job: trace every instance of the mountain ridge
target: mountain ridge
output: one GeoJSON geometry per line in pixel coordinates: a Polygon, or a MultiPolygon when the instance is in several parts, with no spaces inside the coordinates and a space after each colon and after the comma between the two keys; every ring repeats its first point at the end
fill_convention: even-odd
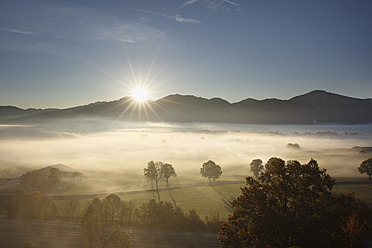
{"type": "Polygon", "coordinates": [[[0,106],[0,123],[5,123],[59,121],[67,121],[80,118],[104,118],[128,121],[155,121],[178,122],[217,122],[251,124],[356,124],[372,123],[372,98],[362,99],[345,96],[320,90],[315,90],[305,94],[293,97],[287,100],[272,98],[260,100],[249,98],[233,103],[218,97],[214,97],[209,99],[190,95],[175,94],[166,96],[155,101],[149,100],[141,104],[135,101],[130,97],[124,97],[118,100],[110,101],[101,101],[84,105],[62,109],[23,109],[13,106],[0,106]]]}

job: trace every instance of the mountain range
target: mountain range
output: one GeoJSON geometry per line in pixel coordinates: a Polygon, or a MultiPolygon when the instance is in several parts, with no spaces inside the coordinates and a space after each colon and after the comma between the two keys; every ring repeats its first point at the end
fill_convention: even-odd
{"type": "Polygon", "coordinates": [[[119,100],[93,103],[86,105],[63,109],[23,109],[13,106],[0,106],[0,123],[9,124],[51,122],[67,122],[76,120],[109,119],[113,119],[121,121],[151,121],[174,122],[209,122],[255,124],[359,124],[372,123],[372,98],[365,99],[353,98],[320,90],[316,90],[306,94],[294,97],[288,100],[272,99],[259,100],[248,98],[239,102],[232,103],[220,98],[207,99],[190,95],[170,95],[155,101],[148,100],[142,103],[135,102],[132,97],[125,97],[119,100]]]}

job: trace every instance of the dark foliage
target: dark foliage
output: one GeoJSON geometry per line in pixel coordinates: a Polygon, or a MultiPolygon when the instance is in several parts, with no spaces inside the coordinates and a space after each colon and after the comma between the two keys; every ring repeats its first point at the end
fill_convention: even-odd
{"type": "Polygon", "coordinates": [[[56,168],[51,168],[48,170],[42,170],[44,169],[30,171],[20,177],[20,187],[28,192],[36,191],[45,192],[51,192],[56,191],[61,183],[62,177],[61,172],[56,168]]]}
{"type": "Polygon", "coordinates": [[[203,164],[201,170],[200,168],[200,173],[202,177],[207,178],[209,179],[209,183],[211,183],[211,178],[214,181],[220,177],[222,173],[221,167],[211,160],[208,161],[204,163],[203,164]]]}
{"type": "Polygon", "coordinates": [[[12,198],[8,201],[5,207],[8,217],[13,218],[39,219],[50,220],[55,220],[58,216],[58,209],[55,203],[50,197],[46,196],[42,196],[40,192],[36,191],[27,194],[24,190],[17,190],[14,194],[12,198]]]}
{"type": "Polygon", "coordinates": [[[176,230],[183,231],[196,231],[205,230],[206,227],[205,224],[195,210],[191,210],[187,213],[184,213],[182,209],[178,207],[174,208],[172,203],[160,201],[161,202],[156,202],[155,200],[151,200],[147,203],[143,203],[138,209],[138,218],[137,220],[139,225],[146,227],[154,228],[159,229],[176,230]]]}
{"type": "Polygon", "coordinates": [[[365,173],[369,176],[369,180],[371,180],[372,172],[372,158],[370,158],[366,160],[361,163],[360,167],[358,167],[358,169],[361,174],[365,173]]]}
{"type": "Polygon", "coordinates": [[[256,179],[257,179],[259,175],[263,170],[264,168],[262,163],[263,163],[261,159],[255,159],[251,161],[250,165],[250,169],[256,179]]]}
{"type": "Polygon", "coordinates": [[[361,230],[367,229],[371,215],[371,209],[364,203],[356,199],[353,195],[335,194],[331,192],[335,181],[323,170],[319,169],[317,162],[312,159],[309,163],[302,165],[296,161],[285,162],[278,158],[271,158],[266,165],[266,172],[259,177],[259,182],[247,176],[247,186],[242,189],[242,195],[233,201],[234,212],[225,224],[221,226],[220,239],[224,247],[327,247],[362,247],[361,236],[361,230]]]}

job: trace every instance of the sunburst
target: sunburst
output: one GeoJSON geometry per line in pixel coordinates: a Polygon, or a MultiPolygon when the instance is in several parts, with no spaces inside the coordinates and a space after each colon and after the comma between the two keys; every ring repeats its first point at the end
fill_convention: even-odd
{"type": "Polygon", "coordinates": [[[142,102],[147,100],[148,95],[147,90],[143,87],[137,87],[133,90],[132,95],[132,97],[138,102],[142,102]]]}

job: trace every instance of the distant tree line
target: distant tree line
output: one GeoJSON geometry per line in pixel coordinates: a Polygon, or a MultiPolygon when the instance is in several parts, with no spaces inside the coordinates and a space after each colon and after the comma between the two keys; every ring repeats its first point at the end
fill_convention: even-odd
{"type": "MultiPolygon", "coordinates": [[[[81,224],[83,228],[87,246],[88,247],[112,248],[117,247],[130,247],[129,239],[123,227],[132,227],[147,228],[165,230],[188,231],[211,231],[216,232],[222,223],[218,216],[212,216],[203,220],[196,210],[192,209],[186,212],[179,207],[175,207],[172,203],[153,199],[143,203],[137,207],[130,201],[125,201],[115,194],[110,194],[102,199],[96,198],[90,201],[82,212],[79,199],[71,198],[66,201],[64,205],[64,217],[66,220],[75,221],[81,224]]],[[[59,214],[58,208],[52,198],[43,195],[37,191],[27,193],[23,190],[17,190],[11,199],[7,203],[5,208],[9,218],[15,218],[41,220],[55,220],[63,218],[59,214]]]]}
{"type": "Polygon", "coordinates": [[[102,237],[121,237],[123,245],[117,247],[130,247],[125,245],[129,244],[129,240],[123,228],[128,226],[166,230],[189,231],[203,231],[207,230],[216,231],[222,222],[219,219],[211,218],[204,222],[200,217],[196,210],[191,210],[184,212],[180,207],[174,207],[172,203],[161,201],[156,201],[152,199],[136,208],[133,203],[122,200],[117,194],[111,194],[100,200],[98,197],[93,199],[84,210],[82,218],[82,223],[88,247],[96,247],[100,244],[104,244],[102,247],[112,247],[104,245],[109,241],[102,237]],[[107,230],[111,230],[111,234],[107,234],[107,230]]]}
{"type": "Polygon", "coordinates": [[[29,171],[21,176],[20,179],[20,187],[28,192],[37,191],[39,191],[43,193],[49,192],[53,192],[57,190],[61,183],[62,178],[62,174],[60,170],[56,168],[50,168],[49,170],[43,169],[29,171]]]}
{"type": "Polygon", "coordinates": [[[13,196],[7,203],[5,207],[6,210],[9,218],[14,218],[35,219],[54,220],[58,217],[58,210],[57,206],[53,200],[53,199],[47,196],[43,196],[40,192],[36,191],[28,193],[20,189],[15,192],[13,196]]]}

